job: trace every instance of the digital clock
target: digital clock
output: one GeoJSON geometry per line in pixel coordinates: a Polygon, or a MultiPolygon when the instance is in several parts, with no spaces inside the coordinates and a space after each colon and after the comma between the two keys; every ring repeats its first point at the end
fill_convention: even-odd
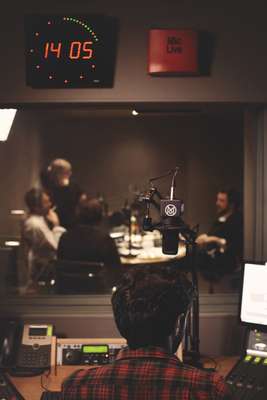
{"type": "Polygon", "coordinates": [[[114,18],[101,15],[87,15],[75,16],[66,14],[50,16],[44,15],[29,15],[25,17],[25,32],[26,46],[25,50],[26,62],[26,84],[34,88],[67,88],[112,87],[113,83],[116,49],[117,24],[114,18]]]}

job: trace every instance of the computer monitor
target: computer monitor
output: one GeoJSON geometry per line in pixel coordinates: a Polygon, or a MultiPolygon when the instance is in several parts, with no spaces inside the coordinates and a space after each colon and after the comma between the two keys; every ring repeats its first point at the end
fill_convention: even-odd
{"type": "Polygon", "coordinates": [[[244,267],[243,287],[242,291],[241,310],[240,317],[242,322],[244,323],[256,325],[267,326],[267,265],[255,264],[251,264],[247,263],[244,267]]]}

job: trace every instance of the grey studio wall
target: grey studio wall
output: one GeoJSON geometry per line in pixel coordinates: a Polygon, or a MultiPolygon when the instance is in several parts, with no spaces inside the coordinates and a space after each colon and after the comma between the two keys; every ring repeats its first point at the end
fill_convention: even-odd
{"type": "Polygon", "coordinates": [[[203,102],[267,102],[267,88],[266,71],[267,67],[266,40],[266,6],[264,1],[259,0],[252,4],[239,0],[232,2],[227,1],[219,4],[211,0],[206,0],[201,2],[185,1],[137,0],[132,3],[116,0],[111,3],[109,0],[84,2],[83,0],[58,2],[48,0],[42,3],[31,0],[15,4],[7,3],[2,11],[2,20],[0,42],[1,61],[0,70],[0,103],[16,103],[65,102],[69,103],[120,102],[156,101],[203,102]],[[119,31],[114,87],[110,89],[38,90],[25,86],[24,40],[24,16],[28,13],[65,14],[102,13],[118,17],[119,31]],[[148,32],[151,27],[168,28],[185,28],[208,31],[214,37],[214,51],[210,76],[191,77],[153,78],[147,74],[147,58],[148,32]]]}
{"type": "MultiPolygon", "coordinates": [[[[104,194],[111,210],[120,209],[126,200],[131,201],[133,196],[128,186],[136,187],[140,190],[148,189],[148,178],[161,174],[177,165],[181,166],[181,173],[177,177],[177,195],[184,200],[186,211],[184,217],[189,224],[194,225],[199,222],[201,232],[207,230],[214,217],[216,191],[223,186],[233,186],[242,192],[243,172],[243,126],[241,113],[215,113],[211,114],[164,116],[155,115],[134,117],[124,113],[120,116],[113,116],[103,110],[101,117],[93,116],[93,112],[77,110],[48,110],[39,111],[19,111],[9,139],[0,145],[0,174],[2,174],[2,190],[0,214],[0,234],[7,235],[19,235],[19,222],[8,214],[11,208],[25,208],[23,198],[26,191],[31,187],[39,184],[39,173],[54,157],[65,157],[73,163],[73,178],[89,195],[104,194]]],[[[163,194],[169,194],[170,178],[158,183],[158,187],[163,194]]]]}

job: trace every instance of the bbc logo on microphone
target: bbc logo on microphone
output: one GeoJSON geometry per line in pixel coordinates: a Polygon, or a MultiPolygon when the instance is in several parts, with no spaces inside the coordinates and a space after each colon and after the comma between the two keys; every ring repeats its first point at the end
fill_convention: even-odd
{"type": "Polygon", "coordinates": [[[173,218],[179,217],[183,214],[184,210],[184,204],[182,200],[161,200],[160,203],[160,209],[161,217],[166,218],[170,218],[175,217],[173,218]]]}

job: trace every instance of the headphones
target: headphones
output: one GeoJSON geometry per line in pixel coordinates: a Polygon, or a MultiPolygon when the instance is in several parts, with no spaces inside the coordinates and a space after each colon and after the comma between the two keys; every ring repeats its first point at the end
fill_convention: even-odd
{"type": "Polygon", "coordinates": [[[171,351],[173,354],[176,353],[176,352],[182,341],[184,337],[185,333],[187,320],[189,313],[189,308],[186,313],[183,313],[178,316],[176,321],[175,332],[173,336],[170,336],[171,343],[170,344],[171,351]]]}
{"type": "Polygon", "coordinates": [[[188,318],[192,304],[197,295],[196,289],[192,285],[188,288],[187,292],[188,298],[188,304],[186,308],[182,313],[177,316],[175,329],[174,334],[170,337],[171,339],[170,348],[171,346],[172,353],[176,353],[176,352],[184,337],[188,318]]]}

